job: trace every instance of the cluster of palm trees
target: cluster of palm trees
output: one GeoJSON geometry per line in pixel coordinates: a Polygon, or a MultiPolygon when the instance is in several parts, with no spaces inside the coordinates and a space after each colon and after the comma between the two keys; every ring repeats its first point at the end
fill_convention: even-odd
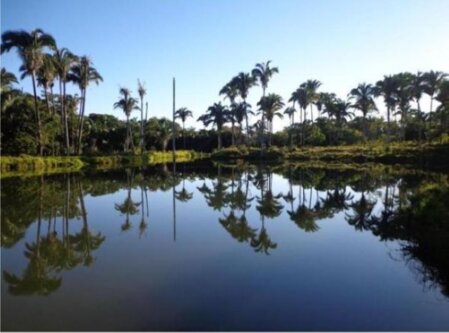
{"type": "MultiPolygon", "coordinates": [[[[271,60],[264,63],[258,63],[251,73],[240,73],[229,81],[218,93],[230,101],[226,107],[219,102],[211,106],[198,120],[203,122],[205,126],[212,124],[216,126],[218,138],[218,149],[222,146],[221,134],[226,123],[231,123],[232,144],[236,144],[235,135],[235,124],[239,124],[240,133],[243,133],[243,121],[247,122],[245,143],[248,143],[252,133],[251,128],[256,129],[261,147],[267,143],[271,146],[271,136],[273,132],[273,120],[277,117],[281,118],[286,114],[290,120],[289,134],[291,147],[293,143],[293,133],[298,132],[299,144],[304,145],[304,124],[314,124],[314,111],[316,110],[318,117],[324,115],[336,122],[337,128],[341,128],[348,118],[354,117],[354,112],[360,112],[364,124],[363,129],[365,140],[367,139],[367,119],[370,114],[377,111],[376,98],[381,97],[385,104],[387,113],[386,130],[387,137],[391,138],[391,115],[400,116],[401,138],[405,138],[405,128],[410,117],[414,117],[422,123],[427,119],[435,119],[433,105],[435,100],[439,102],[437,110],[442,114],[449,114],[449,82],[446,78],[447,74],[439,71],[419,72],[415,74],[407,72],[386,76],[374,84],[361,83],[355,88],[350,91],[346,99],[338,98],[335,93],[322,92],[318,91],[322,84],[320,81],[312,79],[300,84],[298,88],[293,92],[288,100],[292,104],[286,106],[281,96],[274,93],[266,94],[268,84],[273,75],[279,72],[278,67],[271,67],[271,60]],[[260,117],[251,127],[249,124],[248,116],[254,113],[247,101],[250,88],[260,84],[262,91],[262,96],[257,104],[260,117]],[[430,97],[430,107],[428,112],[423,112],[420,102],[424,93],[430,97]],[[295,114],[299,110],[299,121],[295,123],[295,114]],[[263,134],[266,129],[269,135],[267,142],[263,134]]],[[[447,126],[447,122],[440,121],[442,127],[447,126]]]]}
{"type": "MultiPolygon", "coordinates": [[[[40,29],[36,29],[30,32],[24,31],[7,31],[2,34],[1,54],[16,49],[22,63],[19,69],[21,73],[21,79],[29,76],[32,82],[34,102],[34,115],[37,128],[36,140],[38,144],[38,153],[42,156],[44,152],[44,140],[42,111],[39,107],[37,90],[39,85],[43,90],[45,98],[47,116],[59,117],[63,141],[66,154],[75,153],[81,154],[82,148],[82,142],[87,90],[91,83],[98,83],[103,80],[102,77],[94,67],[90,58],[86,56],[77,56],[66,48],[58,47],[54,37],[40,29]],[[68,105],[73,97],[67,94],[67,83],[74,83],[79,89],[80,94],[79,99],[80,107],[76,129],[72,128],[76,125],[69,122],[68,105]],[[53,88],[58,82],[59,92],[56,102],[53,88]]],[[[18,81],[2,69],[2,82],[4,73],[9,75],[9,82],[18,81]]]]}
{"type": "MultiPolygon", "coordinates": [[[[212,125],[216,128],[218,148],[223,146],[222,134],[229,123],[231,134],[231,144],[258,144],[262,148],[272,144],[273,124],[276,118],[288,117],[290,122],[288,129],[290,149],[296,144],[304,145],[308,130],[323,119],[329,119],[337,128],[336,134],[325,134],[338,136],[348,119],[357,112],[361,115],[364,140],[369,139],[368,122],[370,115],[377,111],[376,99],[381,97],[386,107],[386,121],[381,130],[389,140],[394,136],[405,139],[408,123],[418,124],[420,141],[428,128],[437,128],[438,135],[449,132],[449,84],[446,73],[435,71],[412,73],[407,72],[386,76],[374,84],[362,83],[350,91],[346,98],[339,98],[333,93],[319,91],[322,85],[321,81],[310,79],[300,84],[286,101],[277,93],[268,92],[269,84],[274,75],[280,71],[269,61],[259,63],[250,72],[240,72],[221,88],[219,93],[228,103],[218,102],[209,107],[205,113],[198,118],[206,127],[212,125]],[[257,110],[253,111],[247,100],[251,89],[257,86],[261,86],[261,98],[256,104],[257,110]],[[430,99],[429,108],[422,108],[421,99],[426,94],[430,99]],[[254,123],[250,124],[250,114],[259,116],[254,123]],[[300,115],[295,119],[297,111],[300,115]]],[[[39,28],[32,31],[7,31],[2,34],[1,53],[16,50],[22,62],[20,67],[21,79],[29,76],[32,82],[33,118],[32,130],[27,129],[35,138],[38,154],[42,156],[50,144],[52,153],[81,154],[86,143],[85,126],[87,91],[92,83],[98,84],[103,78],[94,67],[89,57],[75,55],[66,48],[58,47],[54,38],[39,28]],[[70,82],[78,88],[80,96],[67,94],[67,86],[70,82]],[[57,130],[48,131],[49,124],[56,124],[57,130]],[[38,96],[38,87],[42,89],[42,97],[38,96]],[[54,93],[55,84],[58,92],[54,93]]],[[[134,98],[128,88],[120,88],[120,97],[113,107],[122,110],[126,117],[126,131],[123,148],[126,153],[136,150],[130,120],[133,110],[140,110],[140,124],[139,144],[141,153],[145,152],[149,138],[148,105],[145,101],[147,91],[144,84],[138,79],[137,90],[139,98],[134,98]]],[[[14,96],[20,95],[11,86],[18,81],[13,74],[2,68],[1,77],[2,112],[14,102],[14,96]]],[[[186,136],[185,121],[194,114],[187,108],[183,107],[175,111],[175,118],[182,122],[183,147],[186,148],[186,136]]],[[[168,121],[161,121],[165,143],[167,138],[177,134],[164,127],[168,121]]],[[[26,145],[31,140],[22,140],[26,145]]],[[[327,140],[334,143],[339,140],[327,140]]]]}

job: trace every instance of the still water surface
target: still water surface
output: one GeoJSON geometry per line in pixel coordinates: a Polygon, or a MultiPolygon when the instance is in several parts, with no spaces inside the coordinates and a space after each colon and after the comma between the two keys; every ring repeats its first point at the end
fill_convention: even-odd
{"type": "Polygon", "coordinates": [[[201,162],[201,165],[177,164],[175,174],[171,165],[134,169],[25,178],[3,179],[1,191],[2,293],[1,330],[353,330],[449,330],[449,246],[448,193],[441,184],[447,183],[447,175],[434,173],[385,171],[314,169],[294,166],[279,168],[257,167],[226,167],[201,162]]]}

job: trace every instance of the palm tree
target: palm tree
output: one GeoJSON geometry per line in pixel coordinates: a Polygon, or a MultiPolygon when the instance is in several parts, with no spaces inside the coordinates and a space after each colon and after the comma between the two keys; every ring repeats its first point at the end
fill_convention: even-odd
{"type": "MultiPolygon", "coordinates": [[[[252,71],[252,76],[255,78],[256,82],[259,82],[262,88],[262,97],[264,99],[268,83],[271,78],[275,73],[279,73],[278,67],[270,67],[271,60],[264,63],[257,63],[252,71]]],[[[264,140],[263,136],[264,136],[263,130],[265,126],[265,115],[262,111],[262,117],[261,119],[263,126],[261,126],[261,143],[262,145],[264,140]]]]}
{"type": "Polygon", "coordinates": [[[56,75],[56,71],[53,60],[52,56],[48,54],[45,54],[42,66],[41,66],[37,72],[37,84],[44,88],[45,101],[46,100],[47,111],[50,115],[51,110],[50,109],[50,103],[48,94],[50,89],[54,84],[54,80],[56,75]]]}
{"type": "Polygon", "coordinates": [[[398,87],[396,93],[396,97],[398,104],[399,109],[398,113],[401,117],[401,122],[402,128],[401,133],[402,139],[405,139],[405,129],[407,122],[409,113],[411,108],[410,103],[414,99],[413,94],[413,85],[414,75],[405,71],[404,73],[399,73],[394,76],[398,83],[398,87]]]}
{"type": "Polygon", "coordinates": [[[222,128],[224,124],[228,121],[228,111],[226,107],[220,103],[216,103],[207,109],[207,112],[198,118],[198,121],[202,121],[205,127],[209,126],[210,124],[214,124],[217,128],[218,145],[218,149],[222,149],[222,128]]]}
{"type": "Polygon", "coordinates": [[[238,103],[234,103],[231,107],[231,109],[229,113],[231,113],[233,118],[231,118],[231,122],[234,117],[235,121],[239,124],[240,134],[244,133],[243,132],[243,122],[245,118],[248,114],[253,114],[250,104],[245,102],[242,102],[238,103]]]}
{"type": "Polygon", "coordinates": [[[129,118],[133,110],[138,109],[137,105],[137,101],[135,98],[131,97],[131,93],[129,89],[121,87],[119,91],[121,96],[118,102],[114,103],[114,109],[120,108],[126,115],[126,137],[124,147],[124,152],[128,152],[130,144],[133,146],[131,133],[131,129],[129,125],[129,118]]]}
{"type": "Polygon", "coordinates": [[[73,54],[66,48],[65,48],[55,50],[54,58],[54,62],[56,69],[59,81],[59,86],[61,106],[61,116],[63,120],[63,130],[65,141],[66,150],[66,154],[69,155],[70,153],[70,143],[69,136],[68,119],[66,107],[66,84],[70,78],[69,74],[71,69],[75,64],[78,58],[73,54]]]}
{"type": "Polygon", "coordinates": [[[14,102],[15,98],[15,89],[13,89],[12,84],[14,83],[18,83],[16,76],[12,73],[7,71],[5,68],[1,68],[0,87],[1,110],[2,113],[9,105],[10,105],[14,102]]]}
{"type": "Polygon", "coordinates": [[[146,91],[145,85],[138,80],[138,92],[141,104],[140,108],[141,114],[140,134],[140,142],[141,154],[143,154],[145,149],[144,126],[144,123],[143,118],[144,120],[143,114],[144,96],[145,96],[147,92],[146,91]]]}
{"type": "Polygon", "coordinates": [[[231,135],[232,145],[236,144],[235,143],[235,127],[236,117],[235,113],[236,113],[237,104],[235,103],[235,99],[238,95],[238,91],[236,85],[236,80],[232,80],[226,84],[219,92],[219,95],[225,95],[225,98],[228,98],[230,103],[229,114],[229,119],[231,122],[231,127],[232,137],[231,135]]]}
{"type": "Polygon", "coordinates": [[[390,141],[391,137],[390,118],[391,114],[395,109],[397,105],[397,101],[396,96],[397,96],[398,84],[397,80],[394,76],[388,75],[390,76],[384,76],[384,79],[377,82],[375,88],[375,96],[382,96],[384,100],[387,111],[387,132],[388,138],[390,141]]]}
{"type": "MultiPolygon", "coordinates": [[[[232,81],[244,103],[243,102],[242,106],[246,107],[246,99],[248,95],[249,91],[250,88],[256,85],[256,80],[253,76],[248,73],[246,73],[240,72],[237,76],[232,79],[232,81]]],[[[247,135],[249,135],[249,128],[248,113],[245,108],[246,131],[247,135]]]]}
{"type": "Polygon", "coordinates": [[[171,121],[166,118],[162,118],[157,120],[157,126],[155,130],[155,134],[158,140],[161,145],[162,150],[165,152],[169,141],[172,137],[173,129],[173,125],[171,121]]]}
{"type": "Polygon", "coordinates": [[[20,69],[23,73],[21,78],[31,75],[33,90],[35,115],[37,126],[37,138],[39,155],[43,156],[42,131],[42,127],[40,114],[38,106],[36,87],[36,76],[37,72],[44,62],[44,55],[43,51],[45,47],[51,48],[51,49],[56,47],[56,43],[53,37],[40,29],[35,29],[29,33],[23,30],[17,31],[7,31],[2,34],[2,43],[0,49],[0,53],[9,52],[11,49],[16,48],[22,63],[20,69]]]}
{"type": "Polygon", "coordinates": [[[184,150],[186,149],[185,132],[185,121],[186,121],[188,117],[193,117],[192,111],[185,107],[178,109],[175,113],[175,118],[177,118],[181,120],[182,122],[182,128],[183,142],[183,146],[184,150]]]}
{"type": "Polygon", "coordinates": [[[293,145],[293,134],[292,136],[294,121],[294,115],[296,111],[297,110],[293,107],[287,107],[284,111],[283,113],[287,115],[289,117],[290,121],[290,126],[289,133],[290,141],[289,139],[290,145],[290,149],[292,149],[293,145]]]}
{"type": "Polygon", "coordinates": [[[5,91],[10,90],[13,83],[18,83],[16,76],[12,73],[7,71],[6,69],[2,67],[1,69],[0,76],[0,80],[1,88],[0,92],[2,93],[5,91]]]}
{"type": "Polygon", "coordinates": [[[297,102],[300,108],[299,119],[299,123],[301,124],[299,136],[299,140],[301,145],[304,143],[303,132],[304,123],[306,119],[306,114],[305,114],[307,106],[308,106],[309,102],[307,93],[305,89],[300,87],[295,90],[292,94],[289,100],[291,102],[293,102],[293,109],[295,105],[297,102]]]}
{"type": "Polygon", "coordinates": [[[85,112],[86,98],[86,94],[87,88],[90,82],[93,82],[98,85],[100,81],[104,81],[102,77],[94,67],[92,67],[92,62],[87,56],[83,56],[74,64],[69,75],[69,80],[75,82],[78,86],[80,90],[81,97],[81,101],[79,117],[79,126],[77,136],[77,143],[75,147],[78,154],[82,154],[82,139],[84,119],[85,112]]]}
{"type": "Polygon", "coordinates": [[[320,81],[316,80],[308,80],[302,84],[301,83],[300,88],[306,89],[305,90],[307,94],[307,99],[310,105],[311,119],[312,124],[313,122],[313,111],[312,107],[314,103],[316,103],[318,96],[317,92],[318,88],[323,84],[320,81]]]}
{"type": "Polygon", "coordinates": [[[423,74],[424,86],[424,92],[430,96],[430,114],[433,110],[433,103],[434,97],[437,92],[440,85],[443,81],[446,76],[447,78],[447,74],[440,71],[431,71],[423,74]]]}
{"type": "Polygon", "coordinates": [[[324,106],[325,106],[325,108],[323,112],[326,112],[329,116],[330,117],[334,117],[336,121],[336,123],[341,133],[342,129],[342,125],[344,121],[345,122],[347,117],[351,117],[352,116],[352,112],[350,110],[352,106],[349,102],[336,98],[335,99],[331,99],[326,102],[324,106]]]}
{"type": "Polygon", "coordinates": [[[348,95],[350,99],[355,101],[352,105],[352,108],[356,109],[362,112],[364,124],[364,133],[365,141],[367,138],[367,115],[371,112],[377,110],[377,108],[374,99],[375,93],[375,89],[371,84],[361,83],[356,88],[352,89],[348,95]]]}
{"type": "MultiPolygon", "coordinates": [[[[284,105],[281,95],[273,94],[273,93],[263,97],[258,103],[261,111],[265,116],[267,121],[267,125],[269,133],[269,137],[268,144],[271,146],[272,133],[273,129],[273,120],[275,116],[282,118],[282,113],[278,112],[284,105]]],[[[263,120],[262,122],[262,128],[264,127],[263,120]]]]}

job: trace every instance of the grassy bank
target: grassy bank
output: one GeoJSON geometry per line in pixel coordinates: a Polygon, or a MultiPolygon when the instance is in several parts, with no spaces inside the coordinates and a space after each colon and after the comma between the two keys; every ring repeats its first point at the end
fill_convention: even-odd
{"type": "MultiPolygon", "coordinates": [[[[101,156],[62,156],[54,157],[20,156],[16,157],[8,156],[2,156],[0,159],[1,177],[41,174],[45,174],[77,171],[86,168],[106,169],[127,166],[138,166],[152,164],[172,162],[172,152],[149,152],[143,155],[123,155],[101,156]]],[[[176,151],[176,162],[186,162],[205,157],[202,154],[192,151],[176,151]]]]}
{"type": "Polygon", "coordinates": [[[412,164],[431,165],[443,167],[449,167],[449,144],[430,143],[421,145],[414,143],[385,143],[383,144],[374,144],[347,146],[323,147],[310,147],[298,148],[291,150],[284,148],[270,147],[264,151],[254,148],[248,149],[245,147],[231,147],[215,152],[211,155],[212,159],[221,161],[234,160],[257,161],[275,162],[286,161],[314,162],[319,161],[323,162],[342,163],[359,163],[412,164]]]}

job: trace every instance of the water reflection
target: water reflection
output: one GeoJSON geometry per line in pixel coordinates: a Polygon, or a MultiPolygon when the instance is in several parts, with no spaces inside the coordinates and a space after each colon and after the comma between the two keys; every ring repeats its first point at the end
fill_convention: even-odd
{"type": "Polygon", "coordinates": [[[140,238],[151,231],[149,210],[159,208],[151,206],[151,196],[157,192],[172,191],[173,237],[176,241],[176,213],[181,204],[188,203],[197,196],[203,200],[211,210],[220,214],[217,222],[231,238],[260,254],[269,255],[282,246],[282,238],[272,236],[269,231],[273,223],[280,223],[282,215],[298,227],[298,232],[320,233],[321,222],[339,215],[358,232],[368,232],[378,237],[380,241],[399,241],[401,245],[401,256],[423,285],[430,288],[440,287],[445,296],[449,296],[449,213],[446,205],[449,201],[448,175],[409,171],[399,172],[371,169],[362,170],[314,169],[291,165],[274,169],[267,166],[229,166],[206,164],[197,166],[186,164],[177,167],[170,165],[106,172],[43,177],[23,180],[13,179],[4,180],[2,188],[2,221],[1,244],[3,248],[23,247],[28,266],[19,274],[3,270],[3,277],[11,295],[49,295],[62,286],[62,273],[80,266],[94,266],[96,252],[107,240],[101,232],[92,230],[89,224],[85,196],[98,197],[117,192],[124,197],[110,205],[124,220],[118,229],[124,232],[136,231],[140,238]],[[36,234],[34,239],[21,244],[27,231],[34,225],[36,234]],[[279,175],[287,181],[281,186],[272,180],[279,175]],[[136,228],[132,222],[132,216],[139,216],[139,223],[136,228]],[[82,222],[80,227],[72,227],[75,219],[82,222]],[[192,183],[197,192],[188,189],[192,183]]]}

